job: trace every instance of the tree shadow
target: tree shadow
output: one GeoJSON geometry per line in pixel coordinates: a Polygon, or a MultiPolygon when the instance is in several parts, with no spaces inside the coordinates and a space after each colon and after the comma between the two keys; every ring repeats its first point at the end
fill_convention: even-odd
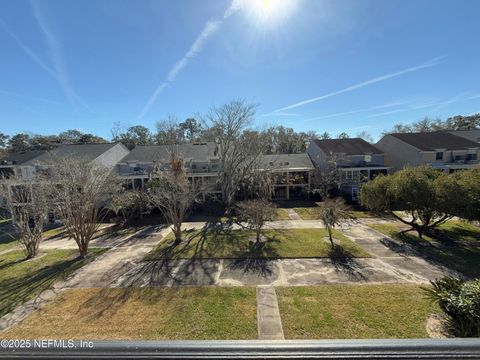
{"type": "Polygon", "coordinates": [[[264,242],[260,242],[250,243],[247,249],[239,250],[234,253],[234,261],[228,266],[233,270],[241,270],[245,273],[254,273],[266,277],[273,275],[272,264],[272,260],[279,258],[279,254],[273,244],[280,241],[273,237],[274,238],[269,238],[264,242]]]}
{"type": "Polygon", "coordinates": [[[433,265],[447,268],[455,271],[466,277],[476,277],[480,275],[480,268],[478,265],[480,262],[480,240],[478,240],[478,232],[463,228],[455,225],[451,228],[437,228],[425,234],[430,239],[421,239],[411,230],[400,231],[389,235],[395,240],[401,242],[402,246],[390,240],[386,239],[383,243],[392,250],[397,252],[420,257],[433,265]]]}
{"type": "Polygon", "coordinates": [[[362,267],[360,263],[354,258],[354,254],[348,250],[339,245],[335,244],[329,251],[328,256],[332,265],[334,266],[335,270],[340,272],[345,273],[352,279],[358,281],[365,281],[369,278],[361,272],[362,267]]]}
{"type": "MultiPolygon", "coordinates": [[[[18,305],[22,304],[38,295],[43,291],[51,287],[57,280],[66,280],[70,274],[92,260],[93,257],[83,258],[85,259],[78,258],[62,261],[27,272],[23,275],[0,280],[0,317],[15,309],[18,305]]],[[[12,261],[12,266],[16,261],[12,261]]]]}

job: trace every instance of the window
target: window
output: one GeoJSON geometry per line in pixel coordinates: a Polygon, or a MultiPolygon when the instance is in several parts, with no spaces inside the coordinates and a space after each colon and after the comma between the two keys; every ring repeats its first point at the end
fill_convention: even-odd
{"type": "Polygon", "coordinates": [[[436,152],[436,160],[443,160],[443,152],[436,152]]]}
{"type": "Polygon", "coordinates": [[[477,159],[477,154],[475,153],[470,153],[472,154],[468,154],[467,157],[467,161],[476,161],[477,159]]]}

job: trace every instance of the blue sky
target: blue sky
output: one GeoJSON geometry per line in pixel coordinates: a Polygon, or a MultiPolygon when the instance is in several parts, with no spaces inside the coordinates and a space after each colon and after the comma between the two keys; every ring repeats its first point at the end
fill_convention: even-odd
{"type": "Polygon", "coordinates": [[[141,124],[153,129],[156,121],[172,113],[181,120],[236,98],[244,98],[259,104],[256,122],[258,126],[282,124],[300,130],[326,131],[336,134],[345,131],[352,135],[365,129],[375,136],[395,123],[416,121],[425,116],[444,118],[456,114],[470,114],[480,111],[480,57],[478,19],[480,5],[479,1],[403,0],[350,1],[328,0],[159,0],[151,1],[127,0],[45,0],[39,1],[1,0],[0,8],[0,131],[9,134],[24,131],[47,134],[74,128],[108,137],[114,121],[126,126],[141,124]]]}

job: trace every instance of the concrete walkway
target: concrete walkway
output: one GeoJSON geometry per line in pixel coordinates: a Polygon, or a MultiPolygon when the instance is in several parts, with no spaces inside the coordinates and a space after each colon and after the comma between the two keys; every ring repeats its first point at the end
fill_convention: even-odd
{"type": "Polygon", "coordinates": [[[276,294],[274,287],[268,287],[260,286],[256,288],[257,308],[258,340],[285,340],[276,294]]]}

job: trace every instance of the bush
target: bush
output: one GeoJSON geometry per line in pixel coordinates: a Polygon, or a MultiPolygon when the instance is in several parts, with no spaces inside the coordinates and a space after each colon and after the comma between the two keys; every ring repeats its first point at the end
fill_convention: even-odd
{"type": "Polygon", "coordinates": [[[448,329],[455,337],[480,337],[480,279],[466,281],[449,277],[445,277],[431,282],[432,288],[424,288],[430,299],[439,305],[446,316],[448,329]]]}

